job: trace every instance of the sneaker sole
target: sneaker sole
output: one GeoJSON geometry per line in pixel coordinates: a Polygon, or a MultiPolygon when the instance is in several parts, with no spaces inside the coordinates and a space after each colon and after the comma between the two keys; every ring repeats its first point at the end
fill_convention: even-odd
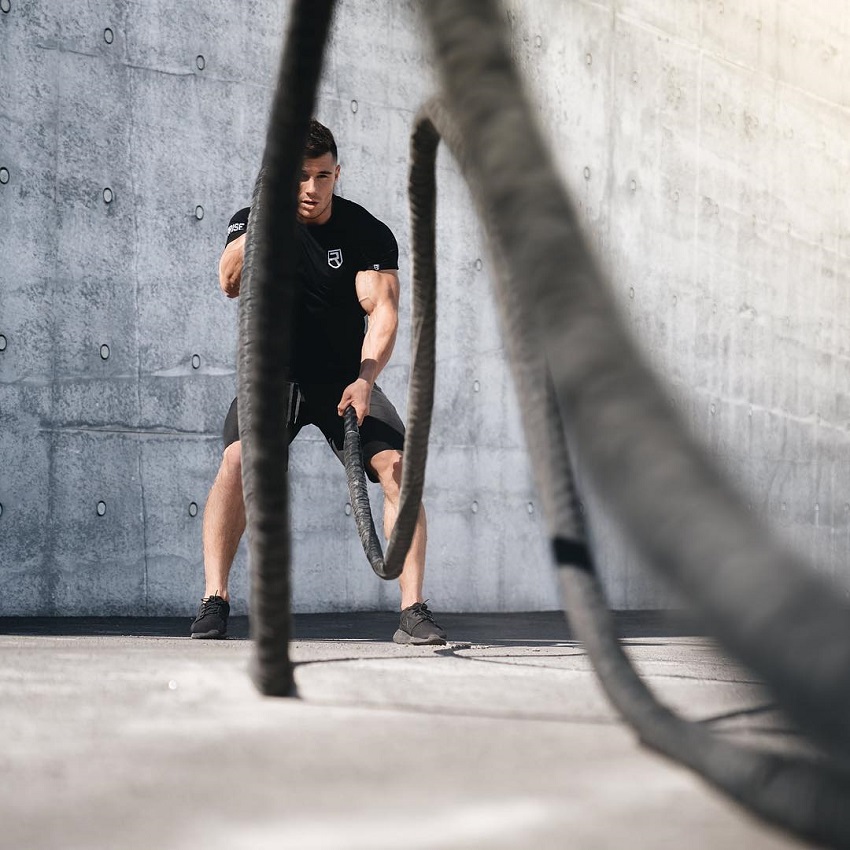
{"type": "Polygon", "coordinates": [[[227,633],[216,630],[212,630],[204,633],[191,633],[191,639],[223,639],[227,637],[227,633]]]}
{"type": "Polygon", "coordinates": [[[393,634],[393,641],[398,644],[405,645],[445,645],[447,640],[436,635],[428,638],[418,638],[400,629],[393,634]]]}

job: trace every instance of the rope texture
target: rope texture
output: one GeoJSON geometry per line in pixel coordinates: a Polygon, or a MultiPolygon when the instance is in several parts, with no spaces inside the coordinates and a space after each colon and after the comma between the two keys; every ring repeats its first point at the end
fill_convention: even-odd
{"type": "MultiPolygon", "coordinates": [[[[696,770],[710,782],[765,819],[812,840],[835,846],[850,844],[850,780],[843,767],[749,750],[719,739],[699,725],[682,720],[660,704],[631,667],[616,638],[600,587],[588,557],[563,427],[564,383],[557,383],[549,352],[572,357],[573,351],[558,338],[559,345],[540,345],[542,310],[528,309],[537,303],[534,282],[541,287],[581,289],[572,278],[604,290],[565,197],[547,207],[545,188],[559,185],[538,139],[532,139],[532,160],[539,156],[537,182],[524,197],[520,187],[535,164],[512,155],[527,146],[534,131],[491,3],[441,0],[423,8],[435,37],[455,126],[438,102],[427,105],[417,120],[437,125],[465,171],[483,219],[493,237],[497,270],[497,297],[514,375],[527,410],[540,411],[525,418],[527,440],[551,535],[557,551],[570,554],[570,562],[561,563],[561,583],[573,627],[587,649],[609,698],[636,730],[644,743],[696,770]],[[534,227],[541,229],[550,258],[565,254],[581,261],[570,275],[543,262],[533,263],[531,250],[518,257],[520,244],[534,227]],[[486,122],[515,133],[500,136],[486,122]],[[500,147],[499,156],[491,156],[491,145],[500,147]],[[466,149],[476,150],[476,157],[465,158],[466,149]],[[540,267],[551,276],[540,280],[540,267]],[[557,226],[567,212],[566,226],[557,226]],[[536,216],[532,207],[545,207],[536,216]]],[[[623,388],[602,374],[593,382],[586,373],[568,391],[597,391],[615,410],[623,388]]],[[[571,304],[610,324],[615,335],[619,329],[611,304],[602,303],[602,319],[593,315],[600,309],[600,298],[588,305],[581,290],[571,304]]],[[[719,614],[708,605],[709,619],[734,634],[721,599],[719,614]]],[[[706,484],[725,489],[714,473],[696,483],[695,499],[705,498],[706,484]]],[[[589,468],[598,479],[597,458],[585,455],[585,445],[573,435],[589,468]]],[[[609,363],[617,364],[628,342],[615,339],[609,363]]],[[[660,499],[653,520],[662,523],[670,502],[660,499]]],[[[627,408],[611,425],[629,433],[627,408]]],[[[819,721],[809,717],[808,732],[822,739],[819,721]]],[[[638,540],[642,531],[626,512],[625,521],[638,540]]],[[[652,376],[638,365],[643,383],[653,383],[652,376]]],[[[781,678],[788,676],[782,663],[773,666],[781,678]]],[[[711,570],[712,563],[704,556],[698,568],[711,570]]],[[[757,545],[766,545],[765,536],[756,529],[757,545]]],[[[813,611],[802,606],[802,614],[812,620],[813,611]]],[[[662,455],[667,447],[655,445],[655,455],[662,455]]],[[[563,311],[556,321],[568,323],[563,311]]],[[[786,681],[785,693],[795,687],[786,681]]]]}
{"type": "Polygon", "coordinates": [[[419,513],[424,485],[434,394],[436,335],[436,262],[434,253],[436,242],[436,184],[433,174],[420,166],[421,157],[433,148],[435,153],[439,139],[414,134],[411,143],[411,165],[409,175],[409,195],[425,196],[422,203],[411,201],[412,230],[417,234],[412,243],[412,287],[411,372],[408,396],[408,417],[402,466],[402,479],[398,515],[387,549],[387,572],[395,575],[400,574],[407,553],[410,547],[419,513]],[[422,181],[431,188],[431,192],[418,192],[422,181]]]}
{"type": "MultiPolygon", "coordinates": [[[[835,767],[737,748],[678,718],[659,704],[634,672],[616,640],[587,551],[567,446],[577,449],[599,489],[652,562],[686,591],[726,646],[763,676],[788,711],[814,739],[848,754],[850,643],[848,612],[812,574],[769,540],[690,440],[620,326],[603,281],[579,233],[577,220],[536,131],[508,55],[495,4],[487,0],[432,0],[421,8],[434,36],[446,100],[458,130],[435,103],[418,117],[412,140],[410,184],[414,234],[414,308],[413,363],[400,515],[387,552],[386,578],[398,574],[411,539],[421,496],[433,397],[435,305],[435,157],[441,134],[460,160],[493,242],[500,274],[497,292],[514,374],[522,391],[544,415],[527,415],[524,423],[549,531],[558,552],[570,554],[560,573],[573,626],[585,645],[615,706],[636,726],[643,742],[689,765],[763,817],[830,846],[850,846],[848,775],[835,767]]],[[[245,265],[258,270],[240,309],[240,396],[247,396],[243,467],[255,574],[257,661],[255,680],[265,693],[292,693],[292,677],[285,644],[289,636],[289,542],[285,466],[285,393],[277,376],[289,353],[285,311],[292,293],[292,269],[285,269],[294,221],[294,186],[333,2],[296,2],[269,133],[265,167],[254,194],[261,225],[252,228],[245,265]]]]}
{"type": "MultiPolygon", "coordinates": [[[[834,844],[836,839],[850,836],[850,777],[839,770],[797,758],[759,752],[728,743],[698,724],[681,719],[660,703],[640,678],[620,647],[589,552],[567,447],[547,368],[537,348],[527,342],[534,337],[530,318],[509,279],[501,272],[497,278],[497,297],[514,375],[523,398],[532,399],[536,404],[524,406],[538,411],[524,421],[534,471],[554,545],[565,603],[574,632],[584,644],[605,691],[621,715],[635,728],[644,744],[688,766],[739,803],[770,822],[785,827],[809,839],[834,844]]],[[[447,113],[438,102],[432,101],[421,110],[416,125],[429,124],[435,132],[444,135],[455,157],[465,166],[466,151],[447,113]]],[[[489,226],[490,216],[485,209],[482,217],[489,226]]],[[[505,264],[493,263],[502,271],[505,264]]]]}
{"type": "Polygon", "coordinates": [[[433,125],[426,121],[417,123],[411,139],[411,162],[409,177],[413,239],[411,365],[411,375],[408,396],[408,420],[402,464],[402,480],[398,514],[388,545],[385,560],[378,557],[380,547],[369,510],[364,473],[352,459],[351,465],[346,461],[349,489],[358,530],[367,558],[378,576],[392,580],[400,575],[415,532],[423,492],[434,395],[436,331],[436,183],[434,164],[440,138],[433,125]]]}
{"type": "Polygon", "coordinates": [[[251,566],[251,627],[255,648],[251,677],[263,694],[285,696],[295,692],[288,643],[292,632],[291,615],[287,416],[291,387],[286,381],[292,333],[290,322],[295,289],[295,243],[296,195],[304,148],[334,4],[332,0],[297,0],[293,6],[267,133],[263,165],[254,189],[251,227],[248,231],[239,308],[239,345],[237,369],[243,483],[251,566]]]}
{"type": "Polygon", "coordinates": [[[344,414],[344,444],[343,451],[345,468],[352,510],[359,536],[366,556],[376,574],[385,578],[385,567],[382,548],[376,532],[369,503],[367,479],[365,473],[360,436],[355,409],[349,405],[344,414]]]}
{"type": "Polygon", "coordinates": [[[785,707],[805,730],[832,749],[850,754],[850,611],[828,583],[771,540],[688,434],[623,329],[608,288],[580,234],[578,221],[538,132],[510,57],[497,7],[491,0],[434,0],[420,7],[434,37],[446,103],[468,150],[476,152],[464,165],[472,190],[507,267],[505,271],[532,319],[530,344],[541,351],[550,374],[561,426],[598,490],[648,559],[690,598],[725,646],[765,679],[785,707]]]}

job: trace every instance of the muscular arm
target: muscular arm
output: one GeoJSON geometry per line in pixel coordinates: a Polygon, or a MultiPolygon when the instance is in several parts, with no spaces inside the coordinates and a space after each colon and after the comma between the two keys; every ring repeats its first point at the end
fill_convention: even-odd
{"type": "Polygon", "coordinates": [[[399,282],[396,271],[371,271],[362,271],[357,275],[355,283],[359,302],[368,316],[368,326],[362,347],[360,377],[374,384],[378,375],[389,361],[394,347],[398,325],[399,282]]]}
{"type": "Polygon", "coordinates": [[[226,245],[222,254],[219,265],[219,280],[221,289],[228,298],[235,298],[239,295],[241,283],[241,276],[244,258],[246,236],[244,234],[226,245]]]}
{"type": "Polygon", "coordinates": [[[371,390],[379,374],[389,361],[395,342],[398,324],[399,282],[397,272],[393,270],[377,271],[367,270],[358,273],[355,282],[357,297],[368,317],[368,326],[361,350],[361,363],[358,380],[345,388],[337,410],[341,416],[349,405],[354,405],[360,425],[368,413],[371,390]]]}

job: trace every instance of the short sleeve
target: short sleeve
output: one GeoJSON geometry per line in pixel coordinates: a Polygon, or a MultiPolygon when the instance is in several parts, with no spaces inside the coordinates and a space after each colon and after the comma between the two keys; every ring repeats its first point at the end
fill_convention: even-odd
{"type": "Polygon", "coordinates": [[[234,214],[229,223],[227,233],[226,245],[229,244],[246,232],[250,211],[250,207],[245,207],[234,214]]]}
{"type": "Polygon", "coordinates": [[[379,220],[373,218],[373,224],[364,257],[366,269],[379,270],[395,270],[399,268],[398,257],[398,244],[390,228],[379,220]]]}

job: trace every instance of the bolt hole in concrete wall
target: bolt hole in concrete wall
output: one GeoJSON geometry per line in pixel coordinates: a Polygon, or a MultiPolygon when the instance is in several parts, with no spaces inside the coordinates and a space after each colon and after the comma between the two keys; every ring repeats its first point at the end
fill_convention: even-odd
{"type": "MultiPolygon", "coordinates": [[[[118,23],[111,4],[23,4],[0,0],[0,75],[8,89],[0,183],[2,215],[20,224],[0,245],[0,262],[15,273],[0,277],[0,454],[3,458],[0,615],[129,613],[192,614],[203,585],[199,515],[221,457],[221,423],[235,391],[236,304],[219,293],[216,269],[229,216],[248,203],[264,140],[255,119],[268,113],[286,5],[260,0],[250,16],[233,16],[231,7],[192,0],[169,8],[169,27],[154,26],[158,8],[130,3],[118,23]]],[[[547,137],[635,339],[658,370],[683,418],[757,511],[820,568],[845,582],[850,544],[850,476],[846,475],[848,375],[848,106],[843,64],[850,47],[838,2],[785,5],[768,16],[750,5],[648,4],[612,10],[581,2],[507,0],[513,47],[547,137]]],[[[439,301],[437,397],[426,493],[430,529],[427,592],[438,610],[532,610],[559,606],[511,381],[492,300],[487,246],[454,162],[443,150],[439,160],[439,301]]],[[[409,230],[406,198],[408,137],[412,112],[436,88],[414,3],[340,4],[315,113],[336,132],[343,175],[338,190],[388,223],[399,237],[402,292],[400,339],[380,383],[404,415],[409,371],[409,230]]],[[[355,534],[341,470],[319,434],[306,428],[292,446],[294,605],[300,611],[396,607],[398,591],[372,577],[355,534]]],[[[583,478],[583,503],[610,598],[615,607],[659,607],[675,600],[646,570],[583,478]]],[[[234,569],[233,611],[247,610],[247,557],[243,546],[234,569]]],[[[380,494],[372,488],[375,515],[383,509],[380,494]]]]}

